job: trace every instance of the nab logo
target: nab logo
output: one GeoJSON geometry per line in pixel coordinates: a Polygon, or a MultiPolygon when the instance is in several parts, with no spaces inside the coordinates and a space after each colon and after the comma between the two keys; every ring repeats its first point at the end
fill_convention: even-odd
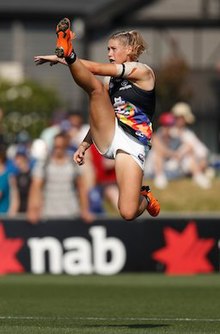
{"type": "Polygon", "coordinates": [[[122,241],[114,237],[107,237],[105,228],[101,226],[97,226],[89,228],[89,233],[91,237],[91,244],[86,238],[78,237],[71,237],[64,239],[62,243],[56,237],[46,237],[40,238],[36,237],[28,239],[28,245],[30,249],[31,272],[35,274],[42,274],[46,272],[46,262],[48,265],[48,269],[50,273],[55,274],[67,273],[72,275],[85,274],[90,274],[94,273],[104,275],[112,275],[121,271],[125,265],[126,259],[126,250],[122,241]]]}

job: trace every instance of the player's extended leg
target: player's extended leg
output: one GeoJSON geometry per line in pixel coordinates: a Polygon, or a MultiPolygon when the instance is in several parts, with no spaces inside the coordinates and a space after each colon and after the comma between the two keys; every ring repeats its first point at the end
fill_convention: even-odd
{"type": "MultiPolygon", "coordinates": [[[[109,147],[112,141],[115,129],[115,114],[107,91],[102,82],[95,77],[84,65],[77,57],[72,64],[69,64],[69,68],[71,72],[73,78],[76,83],[82,88],[86,91],[89,96],[90,112],[90,124],[91,132],[93,139],[100,151],[104,153],[109,147]]],[[[60,57],[67,57],[71,54],[72,50],[72,46],[70,25],[70,21],[66,18],[61,20],[57,27],[57,43],[56,54],[60,57]]]]}

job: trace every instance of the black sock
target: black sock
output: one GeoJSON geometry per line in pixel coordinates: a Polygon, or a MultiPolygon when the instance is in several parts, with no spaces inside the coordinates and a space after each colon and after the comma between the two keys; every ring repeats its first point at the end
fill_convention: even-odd
{"type": "Polygon", "coordinates": [[[73,64],[76,60],[77,57],[75,52],[73,50],[70,55],[67,57],[65,57],[65,59],[68,65],[69,65],[73,64]]]}

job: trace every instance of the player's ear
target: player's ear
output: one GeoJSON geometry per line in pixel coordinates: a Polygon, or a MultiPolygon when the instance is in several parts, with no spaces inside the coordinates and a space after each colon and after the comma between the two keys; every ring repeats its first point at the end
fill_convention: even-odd
{"type": "Polygon", "coordinates": [[[128,55],[131,55],[133,50],[132,47],[133,46],[128,45],[127,47],[127,51],[128,55]]]}
{"type": "Polygon", "coordinates": [[[127,54],[130,58],[130,60],[133,54],[133,50],[132,46],[128,45],[127,48],[127,54]]]}

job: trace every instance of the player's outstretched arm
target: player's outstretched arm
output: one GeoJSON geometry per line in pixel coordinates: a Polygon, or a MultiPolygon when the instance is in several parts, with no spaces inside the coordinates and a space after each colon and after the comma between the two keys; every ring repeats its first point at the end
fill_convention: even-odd
{"type": "Polygon", "coordinates": [[[68,65],[67,64],[65,60],[65,58],[59,58],[55,55],[39,55],[41,56],[36,56],[34,57],[34,61],[36,65],[41,65],[46,63],[50,63],[50,67],[51,66],[55,65],[59,63],[64,65],[68,65]]]}
{"type": "MultiPolygon", "coordinates": [[[[118,69],[116,65],[99,63],[87,60],[81,59],[80,60],[87,69],[91,72],[96,75],[107,76],[115,76],[119,75],[118,70],[120,73],[121,69],[121,68],[118,69]]],[[[41,65],[47,63],[49,63],[51,67],[52,66],[58,64],[68,65],[65,59],[66,58],[60,58],[55,55],[39,55],[34,57],[34,61],[36,65],[41,65]]]]}

